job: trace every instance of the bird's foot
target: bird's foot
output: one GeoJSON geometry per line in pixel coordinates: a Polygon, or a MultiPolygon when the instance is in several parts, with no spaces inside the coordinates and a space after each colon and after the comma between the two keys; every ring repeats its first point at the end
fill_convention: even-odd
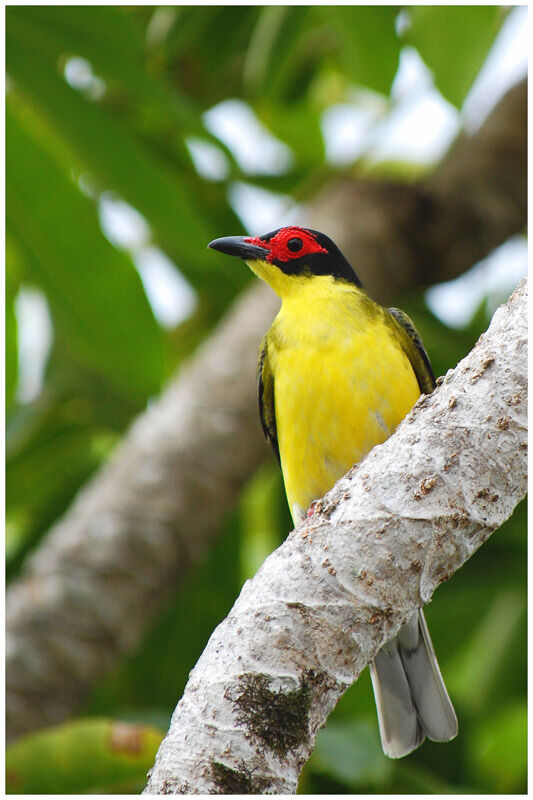
{"type": "Polygon", "coordinates": [[[319,500],[314,500],[310,505],[307,512],[307,518],[311,517],[314,513],[319,502],[319,500]]]}

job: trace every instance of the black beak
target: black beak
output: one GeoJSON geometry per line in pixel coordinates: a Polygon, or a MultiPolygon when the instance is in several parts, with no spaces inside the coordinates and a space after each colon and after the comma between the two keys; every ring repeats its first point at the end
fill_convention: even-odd
{"type": "Polygon", "coordinates": [[[249,237],[235,236],[230,236],[216,239],[209,243],[208,247],[219,251],[226,254],[239,257],[245,260],[265,260],[269,250],[245,241],[249,237]]]}

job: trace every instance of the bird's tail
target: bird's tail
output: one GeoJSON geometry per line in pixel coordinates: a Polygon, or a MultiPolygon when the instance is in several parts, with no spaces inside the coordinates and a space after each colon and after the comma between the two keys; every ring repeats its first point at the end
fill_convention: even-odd
{"type": "Polygon", "coordinates": [[[441,675],[429,633],[422,610],[418,610],[400,630],[396,637],[384,645],[370,666],[372,682],[376,701],[379,725],[383,749],[386,755],[392,758],[400,758],[418,747],[426,737],[435,741],[447,741],[455,737],[458,729],[456,716],[441,675]]]}

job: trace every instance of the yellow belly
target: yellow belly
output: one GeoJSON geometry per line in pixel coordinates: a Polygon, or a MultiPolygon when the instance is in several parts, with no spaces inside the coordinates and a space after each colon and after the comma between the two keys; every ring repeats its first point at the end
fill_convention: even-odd
{"type": "Polygon", "coordinates": [[[295,521],[307,510],[312,501],[322,496],[355,463],[361,460],[373,447],[387,439],[421,394],[410,361],[379,317],[369,321],[354,314],[329,314],[323,306],[314,323],[308,312],[305,320],[290,312],[285,315],[281,312],[276,323],[275,347],[270,355],[274,377],[276,422],[281,462],[288,502],[295,521]]]}

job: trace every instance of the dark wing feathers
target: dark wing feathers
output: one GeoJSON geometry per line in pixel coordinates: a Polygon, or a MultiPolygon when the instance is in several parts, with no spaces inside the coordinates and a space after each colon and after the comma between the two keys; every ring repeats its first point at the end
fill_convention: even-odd
{"type": "Polygon", "coordinates": [[[401,327],[408,337],[405,341],[405,351],[414,370],[419,386],[421,393],[428,394],[432,392],[436,385],[435,378],[430,361],[423,344],[421,338],[408,315],[399,309],[394,308],[390,308],[389,311],[396,321],[401,327]]]}
{"type": "Polygon", "coordinates": [[[268,358],[268,347],[267,336],[265,336],[261,344],[259,352],[258,369],[258,387],[259,409],[261,423],[264,434],[267,439],[271,444],[279,464],[280,458],[276,426],[274,399],[274,378],[270,366],[268,358]]]}

